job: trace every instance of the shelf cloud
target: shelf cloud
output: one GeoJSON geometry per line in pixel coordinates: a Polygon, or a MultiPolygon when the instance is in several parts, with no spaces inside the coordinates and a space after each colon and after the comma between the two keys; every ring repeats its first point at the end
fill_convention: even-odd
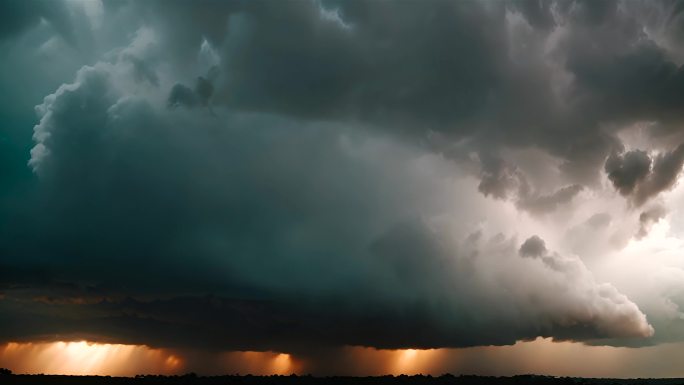
{"type": "Polygon", "coordinates": [[[640,346],[683,341],[681,263],[672,257],[682,250],[680,173],[684,162],[681,107],[684,97],[681,6],[665,1],[449,1],[399,2],[352,1],[242,2],[152,0],[143,2],[8,2],[1,6],[0,50],[13,54],[2,66],[0,111],[0,227],[0,342],[74,340],[210,351],[271,351],[308,355],[356,346],[389,349],[455,348],[513,344],[542,337],[591,345],[640,346]]]}

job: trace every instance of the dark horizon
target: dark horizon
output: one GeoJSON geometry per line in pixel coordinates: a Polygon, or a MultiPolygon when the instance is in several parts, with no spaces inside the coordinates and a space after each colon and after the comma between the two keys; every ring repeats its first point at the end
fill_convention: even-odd
{"type": "Polygon", "coordinates": [[[448,373],[438,376],[417,374],[409,376],[404,374],[396,376],[391,375],[358,377],[350,376],[330,376],[320,377],[309,375],[271,375],[267,376],[249,375],[237,375],[203,376],[192,373],[168,376],[160,375],[137,375],[133,377],[98,376],[73,376],[36,374],[32,375],[16,375],[4,373],[0,373],[0,379],[9,385],[54,384],[77,384],[81,385],[98,384],[176,384],[237,384],[248,385],[252,384],[295,385],[347,385],[351,384],[366,385],[469,385],[490,384],[561,385],[673,385],[684,384],[684,378],[633,378],[629,379],[566,377],[536,375],[497,376],[455,375],[448,373]]]}

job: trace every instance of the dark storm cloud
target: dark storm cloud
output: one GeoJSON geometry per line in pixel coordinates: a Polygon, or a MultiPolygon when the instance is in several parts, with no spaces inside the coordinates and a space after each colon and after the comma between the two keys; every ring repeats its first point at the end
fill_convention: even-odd
{"type": "Polygon", "coordinates": [[[521,246],[519,250],[520,255],[524,257],[539,257],[546,253],[547,251],[544,240],[539,237],[535,235],[527,239],[521,246]]]}
{"type": "Polygon", "coordinates": [[[684,164],[684,145],[680,145],[675,149],[669,152],[657,154],[653,159],[653,166],[650,174],[639,187],[635,199],[636,203],[640,204],[661,192],[668,190],[674,186],[680,173],[684,164]]]}
{"type": "Polygon", "coordinates": [[[605,164],[605,170],[609,178],[612,182],[615,188],[623,195],[628,195],[633,192],[638,182],[644,179],[651,171],[651,158],[645,151],[636,150],[621,154],[612,154],[607,160],[605,164]]]}
{"type": "Polygon", "coordinates": [[[676,107],[684,101],[684,94],[682,87],[684,80],[684,70],[669,59],[665,50],[646,37],[641,26],[633,16],[623,11],[615,10],[614,18],[595,26],[583,26],[578,29],[578,33],[568,40],[567,67],[576,77],[577,94],[582,108],[600,119],[621,121],[638,120],[656,120],[665,125],[682,119],[681,111],[676,107]],[[593,44],[586,44],[592,39],[593,44]]]}
{"type": "MultiPolygon", "coordinates": [[[[234,105],[262,110],[267,109],[283,113],[321,117],[355,118],[402,126],[418,122],[427,127],[450,125],[446,122],[475,120],[487,107],[490,90],[499,87],[499,60],[504,58],[503,26],[500,22],[504,9],[494,5],[490,11],[472,3],[433,2],[425,6],[409,3],[396,4],[391,11],[393,18],[385,18],[388,7],[380,3],[355,1],[337,3],[299,3],[295,7],[284,3],[276,8],[257,3],[250,3],[243,14],[232,17],[233,28],[229,28],[225,55],[236,59],[225,61],[226,88],[233,96],[229,101],[234,105]],[[340,19],[352,27],[346,29],[338,22],[321,17],[322,8],[337,9],[340,19]],[[475,29],[485,33],[467,33],[475,29]],[[444,36],[460,37],[446,40],[444,36]]],[[[454,129],[464,129],[463,125],[455,125],[454,129]]]]}
{"type": "Polygon", "coordinates": [[[172,88],[168,97],[168,102],[169,107],[175,107],[180,106],[193,107],[198,104],[198,98],[196,94],[193,90],[186,86],[181,84],[176,84],[172,88]]]}
{"type": "MultiPolygon", "coordinates": [[[[645,36],[639,16],[623,3],[609,1],[507,2],[443,1],[411,2],[344,1],[240,2],[145,1],[124,3],[105,2],[102,30],[114,36],[147,37],[157,49],[132,44],[122,51],[103,49],[105,60],[85,67],[41,103],[29,164],[36,174],[36,191],[16,199],[28,208],[0,236],[0,271],[14,272],[0,275],[0,339],[77,335],[162,346],[195,346],[222,349],[297,349],[354,344],[382,347],[426,347],[507,344],[540,336],[577,340],[649,336],[653,332],[640,309],[611,285],[598,283],[578,258],[561,256],[536,235],[521,244],[511,237],[462,231],[456,234],[428,220],[456,204],[460,226],[482,220],[466,213],[473,206],[488,204],[453,187],[441,196],[453,175],[442,170],[469,167],[482,196],[511,201],[517,209],[539,216],[571,204],[583,189],[595,187],[603,170],[620,193],[638,205],[673,186],[684,161],[684,149],[661,153],[625,152],[615,133],[625,125],[641,121],[658,121],[656,134],[670,133],[681,119],[683,73],[665,49],[645,36]],[[561,177],[557,186],[544,188],[523,168],[504,159],[507,148],[538,150],[560,161],[561,177]],[[419,144],[432,132],[453,152],[419,144]]],[[[15,34],[39,20],[40,11],[24,18],[5,35],[15,34]]],[[[600,226],[611,217],[594,217],[600,226]]],[[[642,222],[656,220],[651,212],[642,222]]]]}
{"type": "Polygon", "coordinates": [[[71,24],[69,11],[66,6],[62,1],[39,0],[26,1],[18,0],[5,0],[0,5],[0,39],[7,39],[24,31],[38,24],[43,20],[51,24],[55,30],[67,40],[73,40],[73,33],[71,24]]]}
{"type": "Polygon", "coordinates": [[[350,2],[304,2],[271,4],[248,2],[212,3],[205,10],[213,15],[201,23],[180,15],[189,10],[182,2],[164,2],[160,7],[149,1],[138,6],[162,32],[163,39],[178,35],[167,47],[180,63],[186,62],[205,36],[221,57],[221,75],[217,81],[214,101],[234,108],[283,114],[301,118],[370,123],[397,133],[422,137],[431,129],[452,137],[474,136],[476,146],[483,151],[494,153],[503,142],[524,145],[537,143],[569,161],[568,169],[573,169],[574,157],[596,162],[611,144],[610,136],[594,135],[594,123],[576,122],[561,110],[552,80],[554,70],[542,56],[544,36],[515,19],[508,27],[506,3],[452,2],[442,1],[394,4],[354,1],[350,2]],[[586,131],[587,138],[574,139],[579,130],[586,131]],[[531,42],[525,49],[524,40],[531,42]]]}
{"type": "Polygon", "coordinates": [[[199,76],[196,81],[194,89],[192,89],[182,84],[175,84],[170,91],[167,102],[168,106],[172,108],[180,106],[191,107],[199,106],[209,107],[210,100],[214,91],[214,87],[210,79],[199,76]]]}
{"type": "MultiPolygon", "coordinates": [[[[392,259],[387,267],[396,269],[396,277],[404,288],[412,291],[411,301],[405,302],[400,293],[378,295],[368,288],[358,288],[349,292],[339,292],[331,298],[313,296],[309,293],[271,293],[267,299],[233,299],[211,296],[138,300],[129,297],[114,299],[102,295],[101,289],[62,284],[45,287],[53,296],[45,296],[38,285],[29,290],[11,289],[0,303],[0,339],[29,341],[44,338],[73,339],[86,338],[90,340],[158,346],[220,350],[276,350],[307,354],[313,351],[351,344],[385,348],[473,346],[483,344],[511,344],[522,337],[551,336],[559,340],[591,340],[609,337],[636,337],[651,334],[650,327],[625,307],[624,296],[605,286],[593,287],[578,261],[546,253],[545,249],[536,251],[543,264],[529,266],[544,271],[547,276],[562,276],[567,289],[575,290],[578,284],[582,290],[599,291],[579,300],[547,291],[559,283],[555,279],[543,279],[528,288],[534,292],[545,289],[549,296],[537,293],[531,303],[513,295],[498,300],[533,314],[522,323],[517,311],[483,308],[477,314],[469,312],[480,300],[493,299],[487,295],[462,297],[440,293],[439,289],[473,289],[477,283],[466,279],[476,266],[460,258],[454,262],[465,266],[453,266],[435,245],[428,230],[411,225],[397,228],[373,247],[380,257],[392,259]],[[465,283],[450,285],[452,272],[465,283]],[[429,274],[433,282],[423,283],[418,277],[429,274]],[[558,312],[555,308],[560,302],[569,312],[558,312]],[[510,322],[511,328],[496,328],[502,322],[510,322]],[[417,263],[414,252],[422,253],[423,260],[417,263]],[[588,306],[582,302],[592,298],[598,301],[588,306]],[[458,315],[449,315],[458,308],[458,315]]],[[[511,285],[524,292],[528,290],[521,281],[508,275],[498,290],[511,285]]]]}
{"type": "Polygon", "coordinates": [[[664,191],[671,189],[675,184],[684,164],[684,145],[680,145],[672,151],[660,153],[652,156],[641,150],[634,150],[621,154],[612,154],[605,163],[605,170],[614,186],[622,195],[630,197],[633,203],[638,206],[643,204],[649,199],[664,191]]]}
{"type": "MultiPolygon", "coordinates": [[[[590,182],[609,151],[619,145],[611,132],[601,128],[604,123],[632,119],[663,119],[663,123],[679,117],[681,72],[657,45],[644,41],[638,21],[614,2],[560,2],[554,5],[557,15],[549,19],[551,5],[535,10],[534,4],[514,2],[510,9],[503,3],[451,2],[406,3],[398,4],[356,1],[267,5],[263,3],[246,3],[226,14],[228,28],[224,39],[215,39],[225,67],[217,89],[217,98],[230,106],[252,110],[262,110],[310,118],[367,121],[399,131],[409,131],[422,136],[429,128],[455,137],[474,136],[481,150],[495,152],[499,145],[537,145],[567,161],[565,169],[572,181],[590,182]],[[543,48],[551,26],[568,30],[549,54],[543,48]],[[564,73],[574,79],[572,86],[565,87],[556,79],[564,73]],[[338,20],[320,16],[324,11],[337,11],[338,20]],[[527,19],[518,20],[510,15],[519,9],[527,19]]],[[[203,30],[194,24],[187,28],[203,30]]]]}
{"type": "Polygon", "coordinates": [[[214,85],[213,102],[240,109],[289,115],[300,118],[370,123],[402,134],[422,137],[431,129],[453,139],[470,138],[474,149],[495,157],[501,146],[538,146],[564,161],[563,169],[570,184],[594,184],[606,156],[621,146],[613,133],[621,124],[636,120],[654,120],[669,128],[680,116],[682,70],[668,58],[667,51],[645,37],[637,7],[615,1],[502,2],[442,1],[389,3],[368,1],[271,3],[257,2],[210,2],[194,8],[181,1],[147,2],[130,4],[157,30],[176,66],[186,70],[202,39],[206,39],[216,48],[222,70],[214,85]]]}
{"type": "Polygon", "coordinates": [[[520,187],[521,182],[520,179],[524,178],[519,171],[507,164],[500,158],[486,156],[481,159],[482,167],[482,171],[481,180],[478,186],[478,190],[486,196],[490,195],[499,199],[505,199],[513,192],[520,187]]]}
{"type": "MultiPolygon", "coordinates": [[[[138,94],[155,87],[144,82],[138,92],[123,92],[126,80],[136,72],[118,62],[81,68],[74,83],[63,85],[38,108],[41,116],[30,163],[40,179],[41,196],[35,201],[33,226],[14,229],[3,237],[2,263],[9,267],[21,257],[26,270],[39,265],[48,275],[42,282],[29,282],[21,275],[5,276],[6,298],[0,303],[3,338],[37,339],[52,336],[133,342],[161,346],[242,349],[303,350],[349,344],[391,348],[509,344],[541,335],[574,340],[649,336],[653,331],[639,309],[612,286],[597,283],[579,260],[550,254],[538,261],[518,257],[516,241],[502,237],[470,237],[454,246],[453,234],[424,222],[422,216],[440,212],[444,202],[434,174],[411,171],[420,154],[384,136],[377,137],[331,124],[309,124],[267,115],[236,114],[222,109],[213,115],[204,109],[160,109],[138,94]],[[486,272],[498,278],[492,282],[477,278],[486,272]],[[528,273],[539,277],[532,282],[525,278],[528,273]],[[501,321],[516,326],[500,329],[501,321]],[[14,238],[28,240],[16,246],[14,238]]],[[[428,163],[439,169],[442,159],[437,157],[428,163]]]]}
{"type": "Polygon", "coordinates": [[[491,196],[497,199],[512,200],[518,208],[525,210],[533,214],[542,214],[552,212],[561,206],[570,202],[585,188],[581,185],[575,184],[562,187],[550,194],[542,194],[535,190],[529,180],[521,170],[497,157],[484,155],[480,161],[481,165],[480,182],[477,189],[486,196],[491,196]]]}

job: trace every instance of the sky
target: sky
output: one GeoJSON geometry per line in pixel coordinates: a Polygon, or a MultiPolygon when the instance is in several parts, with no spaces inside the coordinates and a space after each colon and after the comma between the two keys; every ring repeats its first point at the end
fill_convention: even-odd
{"type": "Polygon", "coordinates": [[[360,1],[3,0],[0,4],[0,285],[0,366],[24,373],[102,374],[177,373],[299,373],[360,375],[414,373],[539,374],[618,377],[684,377],[684,367],[676,358],[684,348],[684,188],[679,182],[684,158],[684,1],[492,0],[360,1]]]}

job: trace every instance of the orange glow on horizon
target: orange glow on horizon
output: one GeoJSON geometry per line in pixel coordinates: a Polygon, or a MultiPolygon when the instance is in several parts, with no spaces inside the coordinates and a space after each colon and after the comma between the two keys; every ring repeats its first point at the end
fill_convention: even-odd
{"type": "Polygon", "coordinates": [[[430,365],[439,353],[439,350],[435,349],[402,349],[394,351],[394,356],[391,360],[395,362],[390,368],[389,374],[426,374],[431,372],[430,365]]]}
{"type": "Polygon", "coordinates": [[[106,344],[83,341],[67,342],[11,342],[0,346],[0,365],[20,374],[102,375],[121,376],[134,376],[140,374],[152,374],[175,375],[194,371],[201,374],[216,375],[239,373],[261,375],[300,373],[297,363],[288,353],[245,351],[238,351],[219,353],[188,351],[181,353],[165,349],[156,349],[141,345],[106,344]]]}
{"type": "Polygon", "coordinates": [[[274,352],[240,351],[229,352],[221,353],[216,366],[212,374],[221,374],[232,373],[262,375],[269,375],[278,374],[280,375],[299,374],[303,373],[299,364],[290,354],[274,352]]]}
{"type": "Polygon", "coordinates": [[[12,342],[0,347],[0,362],[15,372],[32,374],[39,373],[48,374],[132,376],[138,374],[147,373],[174,374],[183,369],[183,363],[181,359],[161,349],[155,349],[142,345],[103,344],[84,341],[68,342],[55,342],[18,343],[12,342]]]}
{"type": "Polygon", "coordinates": [[[291,358],[289,354],[283,353],[279,353],[273,360],[273,367],[277,375],[278,374],[288,374],[288,371],[291,370],[291,358]]]}
{"type": "Polygon", "coordinates": [[[684,348],[684,343],[672,343],[636,348],[604,346],[592,346],[570,341],[560,342],[553,341],[549,338],[538,338],[532,341],[518,341],[514,345],[498,346],[484,346],[461,348],[383,350],[366,347],[351,346],[346,348],[347,361],[346,362],[347,374],[364,376],[368,375],[403,374],[441,375],[445,373],[504,376],[531,374],[562,376],[617,378],[658,377],[683,377],[684,373],[679,354],[684,348]]]}
{"type": "Polygon", "coordinates": [[[195,372],[201,375],[249,374],[258,375],[280,374],[351,375],[361,376],[374,375],[426,374],[439,375],[446,373],[506,376],[531,373],[564,376],[609,377],[682,377],[684,372],[677,357],[684,347],[684,342],[639,348],[592,346],[571,342],[557,342],[540,338],[533,341],[520,342],[509,346],[489,346],[455,349],[410,349],[388,350],[354,346],[342,347],[337,354],[306,357],[277,352],[235,351],[213,352],[208,351],[157,349],[141,345],[105,344],[86,342],[58,342],[8,343],[0,346],[0,366],[8,368],[16,373],[39,374],[134,376],[138,374],[158,374],[171,375],[195,372]]]}

